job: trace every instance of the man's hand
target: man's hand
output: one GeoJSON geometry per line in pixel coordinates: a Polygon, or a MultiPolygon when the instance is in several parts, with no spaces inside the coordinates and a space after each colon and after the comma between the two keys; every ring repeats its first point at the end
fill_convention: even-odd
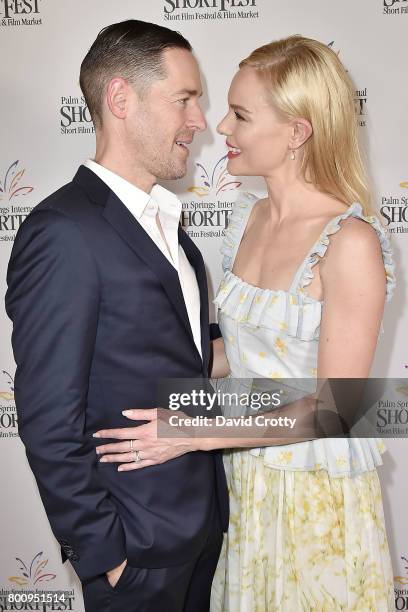
{"type": "Polygon", "coordinates": [[[116,588],[115,587],[119,580],[127,564],[127,559],[125,559],[120,565],[113,569],[106,572],[106,574],[108,581],[112,588],[116,588]]]}
{"type": "MultiPolygon", "coordinates": [[[[182,428],[169,425],[169,418],[173,413],[161,408],[150,409],[133,409],[123,411],[124,416],[132,420],[148,421],[148,423],[135,427],[101,430],[95,433],[93,437],[123,440],[122,442],[114,443],[98,446],[96,450],[98,455],[103,455],[99,461],[119,463],[118,471],[129,471],[163,463],[189,452],[200,450],[197,441],[191,436],[193,432],[182,428]],[[158,429],[161,434],[158,438],[158,429]]],[[[185,416],[182,412],[177,412],[178,417],[185,416]]]]}

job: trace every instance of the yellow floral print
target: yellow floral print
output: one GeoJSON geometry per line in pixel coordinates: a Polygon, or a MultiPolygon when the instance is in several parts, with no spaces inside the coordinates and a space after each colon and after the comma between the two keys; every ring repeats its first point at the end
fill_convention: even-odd
{"type": "Polygon", "coordinates": [[[392,568],[388,550],[379,480],[376,470],[351,478],[331,478],[326,470],[310,471],[292,471],[288,469],[272,469],[265,466],[262,457],[256,457],[245,451],[228,451],[223,455],[230,495],[230,524],[213,582],[210,612],[390,612],[395,610],[392,568]]]}
{"type": "Polygon", "coordinates": [[[281,464],[284,464],[289,465],[292,460],[293,456],[293,452],[289,451],[283,451],[278,454],[276,461],[281,464]]]}
{"type": "Polygon", "coordinates": [[[270,378],[276,379],[283,378],[283,374],[279,371],[271,371],[268,375],[269,379],[270,378]]]}
{"type": "Polygon", "coordinates": [[[286,351],[286,345],[283,340],[279,339],[281,338],[276,338],[275,342],[275,346],[278,351],[282,354],[284,354],[286,351]]]}

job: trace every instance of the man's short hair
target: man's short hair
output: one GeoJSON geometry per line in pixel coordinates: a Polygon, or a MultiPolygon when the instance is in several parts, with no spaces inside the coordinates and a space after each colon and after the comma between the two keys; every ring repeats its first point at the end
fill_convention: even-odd
{"type": "Polygon", "coordinates": [[[135,20],[128,20],[110,25],[101,30],[85,57],[81,65],[80,76],[80,84],[85,100],[94,123],[97,127],[102,124],[102,105],[103,97],[107,83],[114,77],[122,77],[138,87],[138,93],[142,94],[153,80],[166,78],[163,60],[163,51],[169,48],[180,48],[192,51],[191,45],[180,33],[156,24],[135,20]]]}

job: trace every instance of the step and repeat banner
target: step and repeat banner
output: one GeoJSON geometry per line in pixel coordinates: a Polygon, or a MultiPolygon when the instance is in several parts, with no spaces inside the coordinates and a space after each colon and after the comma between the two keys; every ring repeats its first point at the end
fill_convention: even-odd
{"type": "MultiPolygon", "coordinates": [[[[338,53],[355,83],[355,100],[361,136],[367,155],[377,211],[392,238],[397,266],[397,287],[393,301],[387,307],[372,376],[405,378],[408,374],[406,293],[408,246],[408,86],[406,67],[408,52],[408,0],[203,0],[72,0],[63,3],[52,0],[0,0],[1,80],[0,227],[0,483],[0,610],[84,610],[80,586],[69,563],[62,565],[59,548],[49,528],[19,437],[13,390],[15,366],[11,348],[11,325],[5,314],[3,298],[6,290],[6,270],[14,238],[21,223],[39,201],[72,178],[79,164],[94,154],[94,130],[78,84],[80,63],[100,29],[109,24],[130,18],[152,21],[180,31],[192,43],[202,71],[205,92],[203,106],[208,123],[207,131],[195,139],[186,178],[164,185],[177,193],[183,204],[183,224],[204,255],[208,270],[211,299],[221,278],[221,258],[219,248],[234,200],[241,189],[260,195],[266,193],[261,180],[227,175],[225,139],[216,133],[216,126],[227,110],[227,90],[240,60],[261,44],[292,34],[300,34],[324,41],[338,53]],[[21,601],[21,592],[47,591],[41,602],[33,603],[21,601]]],[[[389,439],[380,474],[395,577],[396,610],[408,610],[408,527],[406,519],[408,488],[406,473],[408,441],[389,439]]],[[[392,426],[408,425],[408,383],[396,389],[398,400],[384,407],[380,423],[392,433],[392,426]]]]}

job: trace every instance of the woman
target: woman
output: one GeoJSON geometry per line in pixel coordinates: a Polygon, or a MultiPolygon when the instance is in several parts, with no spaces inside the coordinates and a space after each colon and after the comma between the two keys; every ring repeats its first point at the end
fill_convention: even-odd
{"type": "MultiPolygon", "coordinates": [[[[369,207],[369,195],[359,152],[352,85],[336,54],[322,43],[296,36],[260,47],[242,62],[229,91],[229,112],[217,128],[226,137],[230,152],[228,170],[233,175],[262,175],[265,179],[269,196],[261,201],[245,196],[234,208],[223,247],[224,279],[215,301],[219,309],[219,321],[232,376],[367,378],[374,355],[386,296],[390,297],[394,286],[393,266],[387,236],[369,207]]],[[[230,491],[231,515],[230,528],[213,587],[213,610],[247,611],[344,610],[394,610],[392,572],[385,531],[380,488],[375,467],[381,463],[381,442],[373,440],[330,439],[226,453],[225,462],[230,491]]]]}
{"type": "MultiPolygon", "coordinates": [[[[223,339],[215,341],[213,377],[260,378],[363,378],[369,375],[379,332],[385,299],[389,299],[395,284],[392,259],[387,235],[370,209],[369,196],[358,145],[352,85],[336,54],[324,44],[297,35],[260,47],[242,62],[229,90],[229,111],[217,128],[228,139],[228,171],[233,175],[259,175],[265,178],[268,196],[260,200],[245,194],[234,207],[222,249],[224,276],[216,300],[223,339]]],[[[216,439],[187,442],[181,451],[241,447],[224,453],[229,484],[231,511],[230,527],[213,584],[212,610],[230,612],[373,610],[394,610],[392,573],[376,466],[381,463],[381,442],[369,439],[322,439],[278,445],[276,440],[216,439]]],[[[144,443],[142,467],[156,462],[151,449],[144,443]]],[[[127,450],[106,446],[103,450],[127,450]]]]}

